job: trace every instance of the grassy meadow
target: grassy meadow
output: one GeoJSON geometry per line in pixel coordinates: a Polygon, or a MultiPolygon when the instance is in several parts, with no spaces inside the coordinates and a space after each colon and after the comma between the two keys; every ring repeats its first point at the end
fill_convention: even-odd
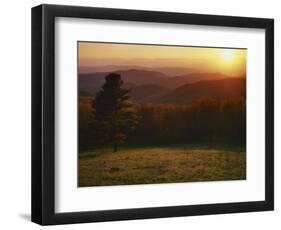
{"type": "Polygon", "coordinates": [[[245,151],[238,149],[216,148],[200,147],[180,145],[181,146],[161,147],[128,147],[122,148],[115,154],[110,148],[99,149],[81,152],[79,156],[79,187],[115,185],[140,184],[169,183],[204,181],[241,180],[246,178],[246,155],[245,151]]]}

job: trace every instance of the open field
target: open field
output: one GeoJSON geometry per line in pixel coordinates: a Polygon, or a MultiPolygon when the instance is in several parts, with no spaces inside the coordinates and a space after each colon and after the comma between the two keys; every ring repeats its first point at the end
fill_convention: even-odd
{"type": "Polygon", "coordinates": [[[79,187],[96,186],[142,184],[187,182],[202,181],[240,180],[246,179],[246,155],[245,151],[239,150],[231,150],[219,148],[203,148],[183,146],[174,146],[170,147],[151,147],[123,148],[117,152],[113,153],[111,149],[102,149],[79,153],[79,166],[78,171],[79,187]]]}

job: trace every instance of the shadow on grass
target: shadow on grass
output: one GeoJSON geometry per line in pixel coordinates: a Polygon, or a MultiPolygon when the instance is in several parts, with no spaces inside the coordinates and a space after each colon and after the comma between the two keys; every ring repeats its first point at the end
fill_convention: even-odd
{"type": "MultiPolygon", "coordinates": [[[[141,150],[150,149],[161,148],[166,149],[189,150],[215,150],[222,151],[241,152],[245,152],[247,147],[243,146],[243,147],[235,145],[231,145],[223,144],[218,145],[198,144],[174,144],[148,145],[132,145],[126,144],[128,145],[122,145],[119,147],[119,151],[138,149],[143,149],[141,150]]],[[[95,157],[106,154],[110,154],[113,153],[113,148],[111,151],[111,148],[107,147],[101,147],[99,148],[93,148],[81,151],[79,151],[79,158],[95,157]]]]}

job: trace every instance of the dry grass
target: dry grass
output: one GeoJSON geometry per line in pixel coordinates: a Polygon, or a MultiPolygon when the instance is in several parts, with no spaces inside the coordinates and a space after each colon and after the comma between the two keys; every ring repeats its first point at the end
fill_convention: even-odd
{"type": "Polygon", "coordinates": [[[83,187],[88,186],[123,185],[136,184],[167,183],[206,181],[238,180],[246,179],[246,153],[244,152],[215,149],[200,149],[184,147],[157,147],[153,148],[129,148],[121,150],[113,154],[111,149],[104,149],[80,153],[79,162],[79,186],[83,187]]]}

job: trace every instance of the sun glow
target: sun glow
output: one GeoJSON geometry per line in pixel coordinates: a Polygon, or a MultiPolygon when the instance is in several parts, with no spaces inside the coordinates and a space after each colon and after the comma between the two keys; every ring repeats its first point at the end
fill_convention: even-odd
{"type": "Polygon", "coordinates": [[[235,59],[235,51],[234,51],[230,49],[225,49],[223,50],[222,51],[222,56],[225,61],[231,61],[235,59]]]}
{"type": "Polygon", "coordinates": [[[243,48],[223,48],[201,47],[175,46],[156,45],[134,44],[126,44],[94,42],[79,42],[79,65],[84,67],[95,66],[138,66],[148,68],[168,67],[173,68],[190,68],[193,72],[218,73],[222,73],[230,76],[239,75],[245,75],[246,67],[246,56],[247,50],[243,48]]]}

